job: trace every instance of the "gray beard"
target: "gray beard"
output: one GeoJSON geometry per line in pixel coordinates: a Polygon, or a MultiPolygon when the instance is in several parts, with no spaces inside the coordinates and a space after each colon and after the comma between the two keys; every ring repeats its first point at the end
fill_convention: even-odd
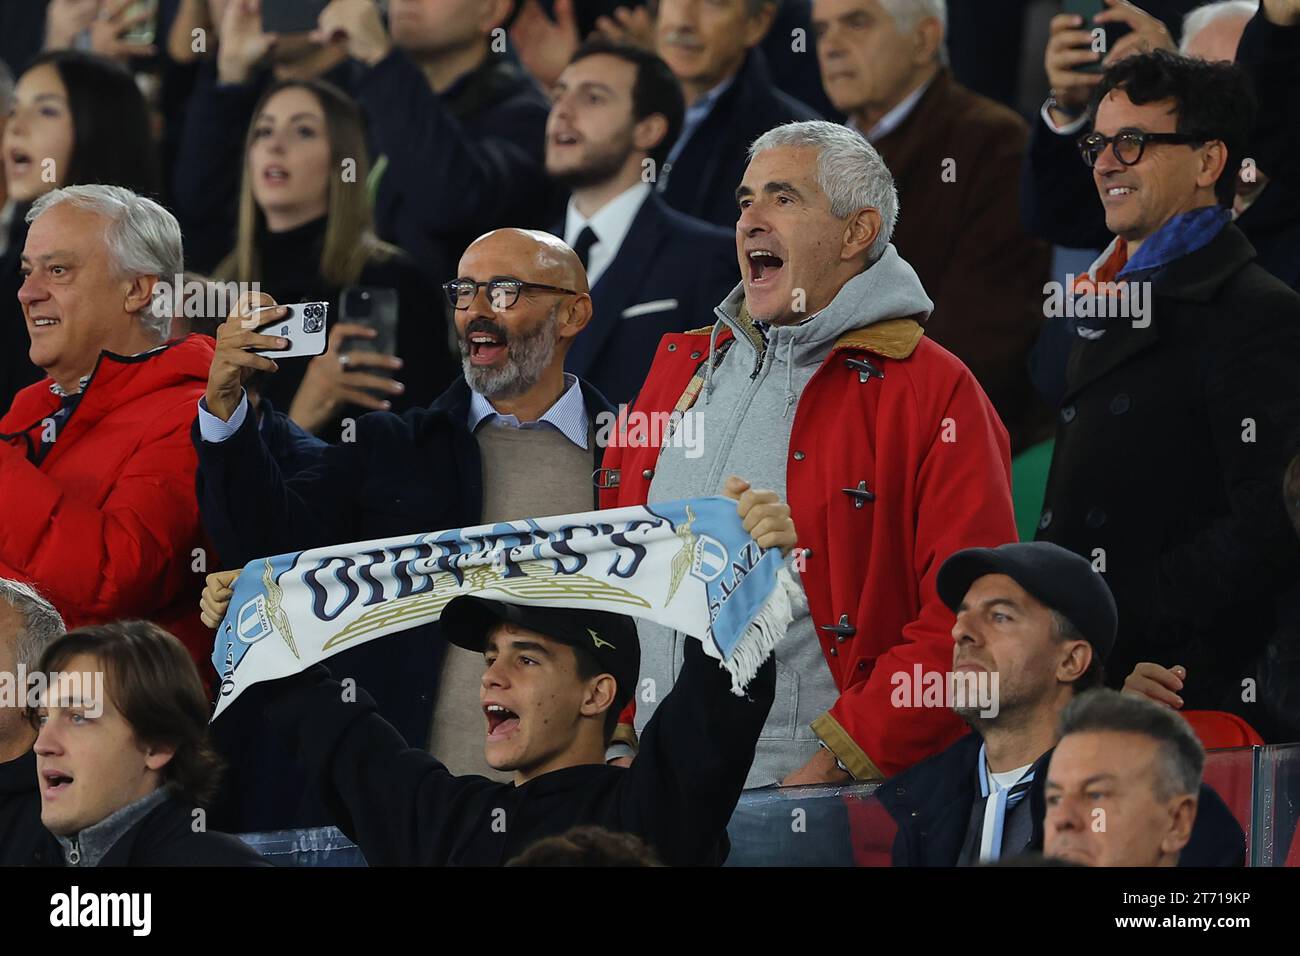
{"type": "Polygon", "coordinates": [[[535,386],[552,360],[558,341],[558,306],[552,310],[545,322],[530,334],[512,336],[507,345],[507,364],[501,368],[474,367],[470,362],[468,341],[463,338],[459,341],[464,376],[471,389],[489,399],[507,399],[516,398],[535,386]]]}

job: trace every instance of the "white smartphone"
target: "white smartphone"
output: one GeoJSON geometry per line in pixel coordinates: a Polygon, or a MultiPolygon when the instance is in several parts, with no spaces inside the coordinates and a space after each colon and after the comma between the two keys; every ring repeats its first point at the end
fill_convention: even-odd
{"type": "MultiPolygon", "coordinates": [[[[253,350],[256,354],[276,359],[322,355],[327,349],[327,323],[329,302],[313,302],[284,305],[288,312],[284,317],[255,326],[253,330],[262,334],[282,337],[289,341],[289,346],[284,349],[253,350]]],[[[280,307],[261,307],[252,311],[252,316],[280,307]]]]}

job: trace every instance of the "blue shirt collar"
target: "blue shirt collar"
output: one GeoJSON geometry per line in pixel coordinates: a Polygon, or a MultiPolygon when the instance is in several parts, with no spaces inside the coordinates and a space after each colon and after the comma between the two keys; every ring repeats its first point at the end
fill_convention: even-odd
{"type": "Polygon", "coordinates": [[[1118,278],[1133,273],[1156,270],[1203,247],[1213,240],[1231,220],[1231,210],[1216,205],[1203,207],[1174,216],[1144,242],[1119,272],[1118,278]]]}
{"type": "Polygon", "coordinates": [[[668,163],[673,163],[681,154],[690,138],[712,111],[717,101],[735,82],[737,75],[733,75],[704,94],[692,105],[687,108],[684,114],[682,129],[669,154],[668,163]]]}
{"type": "Polygon", "coordinates": [[[590,422],[578,378],[570,373],[565,373],[566,389],[557,401],[535,422],[520,422],[516,416],[497,412],[485,396],[471,389],[471,395],[468,426],[472,434],[484,423],[492,425],[526,429],[534,429],[548,426],[555,429],[576,446],[585,450],[589,448],[588,442],[590,422]]]}

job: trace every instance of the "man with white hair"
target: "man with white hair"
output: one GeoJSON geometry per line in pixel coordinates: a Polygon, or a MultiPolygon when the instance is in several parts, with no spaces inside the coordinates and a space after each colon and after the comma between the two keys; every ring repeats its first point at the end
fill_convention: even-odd
{"type": "Polygon", "coordinates": [[[65,632],[63,620],[53,606],[28,584],[0,577],[0,679],[7,690],[0,695],[0,866],[32,864],[55,840],[40,824],[41,807],[35,754],[32,749],[37,734],[28,717],[25,675],[33,674],[47,645],[65,632]]]}
{"type": "Polygon", "coordinates": [[[19,292],[33,363],[45,370],[47,378],[20,391],[0,423],[0,574],[36,584],[72,627],[132,616],[154,620],[186,641],[195,660],[205,661],[211,649],[192,602],[204,566],[196,563],[204,543],[194,491],[196,458],[188,436],[195,402],[202,393],[213,351],[211,340],[198,336],[166,342],[171,316],[155,306],[154,286],[183,272],[182,238],[176,219],[158,204],[117,186],[84,185],[55,190],[38,199],[26,216],[31,225],[22,257],[23,284],[19,292]]]}
{"type": "MultiPolygon", "coordinates": [[[[736,196],[740,210],[735,239],[743,282],[718,306],[712,327],[663,338],[635,409],[645,413],[692,415],[709,440],[694,459],[677,447],[608,448],[603,506],[614,507],[720,493],[728,476],[739,475],[788,501],[800,536],[793,562],[807,596],[777,650],[778,689],[747,784],[752,787],[871,779],[894,774],[953,743],[962,730],[959,719],[922,685],[942,683],[950,665],[953,616],[935,591],[941,561],[957,549],[1014,541],[1007,432],[972,374],[957,358],[925,337],[924,322],[934,306],[916,275],[890,242],[899,207],[891,173],[866,139],[841,125],[812,121],[781,125],[758,139],[736,196]]],[[[641,728],[675,682],[688,638],[641,622],[642,678],[634,721],[641,728]]]]}
{"type": "Polygon", "coordinates": [[[925,333],[967,364],[991,399],[1010,434],[1013,455],[1050,435],[1051,412],[1036,396],[1026,368],[1027,357],[1042,324],[1041,290],[1049,275],[1049,246],[1027,234],[1019,220],[1017,175],[1028,139],[1028,125],[1012,110],[959,84],[947,65],[945,42],[947,7],[945,0],[814,0],[812,24],[824,87],[835,108],[848,115],[848,125],[869,139],[894,174],[903,209],[908,211],[892,239],[901,254],[915,269],[936,306],[925,333]]]}

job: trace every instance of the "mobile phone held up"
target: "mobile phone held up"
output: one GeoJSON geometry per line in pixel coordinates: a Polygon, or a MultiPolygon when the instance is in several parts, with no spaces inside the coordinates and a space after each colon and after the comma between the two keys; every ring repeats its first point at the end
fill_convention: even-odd
{"type": "MultiPolygon", "coordinates": [[[[339,322],[357,324],[374,330],[377,334],[372,338],[355,336],[344,339],[339,348],[340,356],[355,351],[375,352],[391,356],[397,355],[397,332],[399,312],[397,291],[391,288],[354,286],[346,288],[341,294],[339,322]]],[[[366,368],[369,373],[392,376],[391,370],[379,368],[366,368]]]]}
{"type": "Polygon", "coordinates": [[[289,346],[283,349],[254,350],[256,354],[277,360],[285,358],[317,356],[323,354],[327,347],[327,324],[329,304],[325,302],[313,302],[286,305],[287,314],[281,318],[267,320],[266,316],[276,307],[256,310],[253,317],[265,320],[253,330],[266,335],[278,336],[288,340],[289,346]]]}
{"type": "Polygon", "coordinates": [[[311,32],[317,28],[320,15],[330,0],[263,0],[261,7],[263,33],[275,33],[286,34],[311,32]]]}
{"type": "Polygon", "coordinates": [[[141,22],[133,26],[121,35],[120,39],[125,42],[143,44],[152,44],[156,37],[157,30],[158,0],[135,0],[125,9],[125,16],[129,19],[144,17],[141,22]]]}
{"type": "Polygon", "coordinates": [[[1090,31],[1104,30],[1104,37],[1098,37],[1094,35],[1093,48],[1102,55],[1096,62],[1082,64],[1074,68],[1076,72],[1099,73],[1103,70],[1102,61],[1118,40],[1132,30],[1124,23],[1095,24],[1093,19],[1104,10],[1109,9],[1102,0],[1064,0],[1061,12],[1075,15],[1083,18],[1081,29],[1090,31]]]}

